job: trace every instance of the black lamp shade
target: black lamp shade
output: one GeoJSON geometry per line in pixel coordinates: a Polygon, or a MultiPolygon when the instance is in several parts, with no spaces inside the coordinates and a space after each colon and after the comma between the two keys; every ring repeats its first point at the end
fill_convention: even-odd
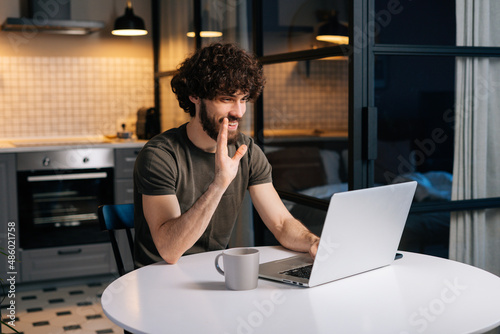
{"type": "Polygon", "coordinates": [[[332,15],[326,22],[319,27],[318,32],[317,39],[323,41],[329,42],[337,44],[348,44],[348,37],[349,33],[348,28],[340,23],[338,19],[337,15],[332,15]]]}
{"type": "Polygon", "coordinates": [[[127,36],[131,36],[146,35],[147,33],[143,19],[135,15],[132,8],[130,4],[125,8],[125,14],[119,17],[115,20],[114,29],[112,32],[114,35],[127,36]]]}

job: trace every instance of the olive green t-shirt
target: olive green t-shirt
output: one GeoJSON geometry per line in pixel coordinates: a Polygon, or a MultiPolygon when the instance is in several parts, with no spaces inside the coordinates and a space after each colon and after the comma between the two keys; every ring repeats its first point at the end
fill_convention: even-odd
{"type": "MultiPolygon", "coordinates": [[[[186,212],[208,188],[214,178],[215,162],[215,154],[205,152],[194,145],[189,139],[184,124],[178,128],[172,129],[154,137],[146,144],[139,154],[135,164],[134,174],[135,236],[135,265],[139,267],[162,260],[153,242],[151,234],[143,213],[142,200],[142,194],[149,195],[162,195],[175,194],[178,199],[182,213],[186,212]]],[[[254,143],[253,139],[242,134],[234,145],[228,145],[229,156],[233,156],[240,145],[244,144],[248,145],[248,151],[241,160],[237,175],[224,194],[206,230],[193,247],[185,253],[189,254],[226,248],[241,206],[246,189],[252,185],[272,182],[270,165],[261,149],[254,143]]]]}

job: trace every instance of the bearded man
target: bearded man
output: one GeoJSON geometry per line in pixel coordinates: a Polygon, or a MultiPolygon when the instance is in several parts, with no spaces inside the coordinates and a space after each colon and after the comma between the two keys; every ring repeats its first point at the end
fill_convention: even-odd
{"type": "Polygon", "coordinates": [[[174,265],[182,255],[200,252],[226,249],[246,191],[248,190],[254,206],[265,224],[281,244],[288,249],[310,253],[314,258],[320,240],[289,213],[272,184],[271,167],[264,154],[251,138],[238,131],[248,102],[253,102],[261,93],[265,82],[262,67],[254,56],[235,45],[215,43],[199,50],[185,60],[179,67],[171,82],[172,90],[176,94],[180,107],[192,117],[189,122],[154,137],[143,148],[137,158],[134,171],[135,238],[134,265],[139,267],[163,260],[174,265]]]}

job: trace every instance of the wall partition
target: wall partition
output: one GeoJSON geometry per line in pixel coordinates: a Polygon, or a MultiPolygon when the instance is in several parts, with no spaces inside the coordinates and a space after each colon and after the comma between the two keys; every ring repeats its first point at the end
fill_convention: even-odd
{"type": "MultiPolygon", "coordinates": [[[[275,185],[290,210],[314,231],[320,231],[329,196],[334,192],[414,180],[420,182],[403,237],[401,249],[459,259],[488,269],[491,261],[483,256],[488,253],[500,254],[493,244],[474,240],[478,236],[497,236],[498,230],[485,228],[500,202],[498,188],[492,175],[497,171],[494,150],[497,108],[498,85],[496,65],[500,52],[497,33],[499,9],[495,1],[477,2],[465,0],[434,1],[386,0],[353,1],[317,0],[258,0],[180,1],[154,0],[157,11],[157,100],[161,110],[164,129],[186,121],[185,115],[178,107],[168,83],[178,62],[197,47],[219,40],[236,42],[258,55],[267,78],[267,85],[262,96],[247,112],[245,129],[264,150],[273,166],[275,185]],[[207,25],[221,30],[219,37],[200,37],[207,25]],[[197,38],[187,37],[192,23],[197,38]],[[337,37],[326,42],[320,35],[331,35],[337,37]]],[[[257,239],[264,244],[272,241],[263,232],[257,230],[257,239]]]]}
{"type": "MultiPolygon", "coordinates": [[[[340,189],[348,189],[349,74],[349,56],[348,47],[349,8],[347,0],[331,0],[288,1],[278,0],[265,1],[239,0],[201,0],[183,2],[163,0],[153,2],[156,17],[157,105],[161,109],[162,129],[168,129],[188,121],[188,117],[178,106],[170,87],[170,80],[179,62],[195,49],[216,41],[234,42],[257,55],[263,65],[267,83],[261,98],[254,104],[249,104],[242,126],[243,132],[252,135],[267,155],[273,166],[275,185],[282,195],[296,201],[311,201],[323,211],[331,194],[340,189]],[[319,34],[342,39],[334,42],[317,39],[319,34]]],[[[307,217],[298,217],[308,225],[321,227],[322,221],[311,220],[307,217]]],[[[263,240],[267,238],[257,230],[257,239],[263,240]]],[[[290,201],[288,206],[300,205],[290,201]]]]}

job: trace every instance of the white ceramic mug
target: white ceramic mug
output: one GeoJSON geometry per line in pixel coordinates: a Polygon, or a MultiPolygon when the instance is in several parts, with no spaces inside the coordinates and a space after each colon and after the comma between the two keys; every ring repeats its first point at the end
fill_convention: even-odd
{"type": "Polygon", "coordinates": [[[252,248],[235,248],[231,249],[228,249],[217,255],[215,259],[215,266],[218,272],[225,277],[225,283],[227,289],[234,290],[245,290],[256,289],[258,282],[259,260],[259,250],[252,248]],[[221,269],[219,262],[220,257],[222,257],[224,270],[221,269]]]}

